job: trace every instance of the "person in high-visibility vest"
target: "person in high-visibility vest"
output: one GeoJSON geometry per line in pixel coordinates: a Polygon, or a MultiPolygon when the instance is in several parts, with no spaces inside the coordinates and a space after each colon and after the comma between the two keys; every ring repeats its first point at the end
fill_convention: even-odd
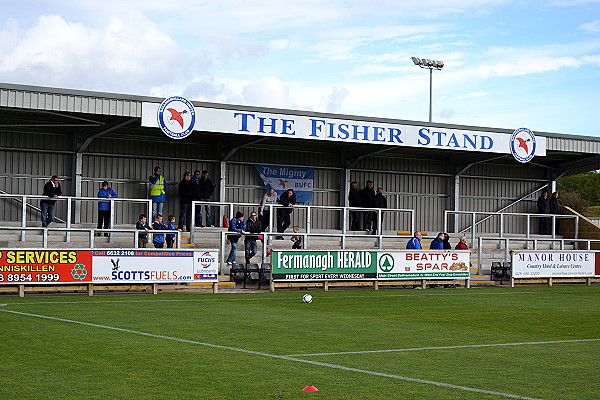
{"type": "Polygon", "coordinates": [[[166,200],[166,182],[162,173],[162,169],[157,166],[154,170],[154,174],[148,177],[150,183],[149,187],[150,191],[150,196],[152,200],[152,210],[153,220],[155,220],[158,214],[163,214],[163,210],[164,204],[166,200]]]}

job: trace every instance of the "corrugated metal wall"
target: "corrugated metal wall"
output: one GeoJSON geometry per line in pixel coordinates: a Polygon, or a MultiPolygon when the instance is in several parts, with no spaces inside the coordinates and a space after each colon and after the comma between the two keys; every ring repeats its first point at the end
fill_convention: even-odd
{"type": "Polygon", "coordinates": [[[0,91],[0,106],[21,108],[85,113],[137,117],[141,117],[141,102],[137,101],[131,101],[126,99],[100,98],[93,96],[85,96],[73,94],[67,94],[47,93],[36,91],[31,91],[13,90],[2,88],[0,91]]]}
{"type": "MultiPolygon", "coordinates": [[[[82,196],[95,197],[101,182],[107,179],[121,198],[148,198],[147,179],[156,165],[161,166],[169,183],[165,214],[179,215],[179,201],[176,187],[184,171],[208,169],[215,184],[218,177],[217,149],[207,146],[186,144],[182,142],[161,142],[124,138],[99,138],[92,142],[83,157],[82,196]]],[[[449,188],[453,180],[444,161],[394,157],[380,155],[363,158],[350,172],[350,179],[359,181],[361,189],[369,178],[383,188],[390,208],[416,209],[416,229],[434,232],[443,229],[443,216],[449,200],[449,188]]],[[[340,190],[344,173],[340,167],[340,156],[336,153],[304,151],[300,149],[270,148],[256,145],[238,150],[226,166],[226,201],[259,203],[264,193],[263,185],[253,164],[289,165],[315,168],[315,184],[312,205],[340,206],[340,190]]],[[[0,131],[0,189],[13,194],[41,194],[43,185],[53,173],[66,178],[63,182],[64,195],[72,195],[70,178],[72,163],[70,135],[12,134],[0,131]]],[[[460,206],[462,210],[495,211],[542,185],[544,171],[531,166],[479,164],[471,168],[461,179],[460,206]]],[[[323,229],[340,229],[340,212],[313,210],[311,215],[313,226],[323,229]]],[[[143,205],[119,205],[116,210],[116,223],[134,223],[139,213],[146,211],[143,205]]],[[[411,224],[408,214],[401,217],[391,214],[384,217],[384,227],[388,230],[408,230],[411,224]]],[[[20,216],[20,206],[14,201],[2,200],[1,219],[17,221],[20,216]]],[[[92,223],[97,220],[96,201],[85,201],[81,208],[82,222],[92,223]]],[[[530,199],[506,210],[512,212],[535,212],[536,193],[530,199]]],[[[507,227],[513,231],[524,230],[522,221],[507,221],[507,227]]],[[[494,232],[496,222],[489,221],[481,226],[494,232]]],[[[297,210],[294,219],[296,223],[302,219],[305,211],[297,210]]],[[[58,207],[57,212],[58,217],[66,215],[64,208],[58,207]]],[[[39,220],[39,215],[31,214],[30,219],[39,220]]],[[[466,219],[461,219],[461,225],[467,224],[466,219]]]]}

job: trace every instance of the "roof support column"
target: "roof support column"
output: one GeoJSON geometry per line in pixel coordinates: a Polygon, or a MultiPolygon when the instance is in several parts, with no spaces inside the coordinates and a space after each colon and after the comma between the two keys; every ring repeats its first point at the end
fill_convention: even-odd
{"type": "MultiPolygon", "coordinates": [[[[460,174],[456,174],[451,177],[449,184],[449,203],[447,209],[454,211],[460,211],[460,174]]],[[[448,221],[443,221],[444,223],[448,222],[447,229],[452,231],[455,234],[458,230],[458,223],[459,219],[457,215],[455,214],[449,216],[448,221]]]]}
{"type": "MultiPolygon", "coordinates": [[[[218,185],[218,202],[226,202],[226,179],[227,161],[220,161],[218,165],[218,178],[219,176],[218,185]]],[[[214,226],[218,226],[222,223],[224,214],[224,206],[219,206],[217,216],[218,220],[212,222],[214,226]]],[[[234,211],[230,210],[230,214],[234,211]]]]}
{"type": "MultiPolygon", "coordinates": [[[[78,197],[82,197],[82,176],[83,152],[73,152],[72,175],[72,188],[73,196],[78,197]]],[[[73,201],[73,219],[71,222],[79,224],[81,221],[81,201],[73,201]]]]}

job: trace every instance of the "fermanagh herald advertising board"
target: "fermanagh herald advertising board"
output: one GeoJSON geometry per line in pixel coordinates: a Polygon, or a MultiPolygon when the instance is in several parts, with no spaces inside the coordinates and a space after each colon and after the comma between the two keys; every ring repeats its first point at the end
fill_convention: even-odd
{"type": "Polygon", "coordinates": [[[363,280],[424,279],[430,278],[441,279],[462,279],[469,278],[470,251],[406,251],[273,251],[272,258],[272,277],[274,281],[281,280],[301,281],[306,280],[363,280]]]}

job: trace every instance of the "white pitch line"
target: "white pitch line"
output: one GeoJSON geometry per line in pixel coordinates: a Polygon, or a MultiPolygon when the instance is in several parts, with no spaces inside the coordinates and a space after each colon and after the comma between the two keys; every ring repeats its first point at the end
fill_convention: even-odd
{"type": "MultiPolygon", "coordinates": [[[[221,298],[199,299],[175,299],[129,300],[109,300],[87,301],[57,301],[21,302],[15,302],[4,304],[0,304],[0,306],[15,306],[45,304],[93,304],[116,303],[149,303],[172,302],[203,302],[226,301],[249,301],[272,300],[301,300],[301,295],[298,297],[271,297],[249,298],[221,298]]],[[[325,297],[316,296],[311,292],[314,300],[331,300],[347,298],[375,298],[398,297],[416,297],[439,296],[469,296],[492,295],[534,294],[545,294],[535,291],[505,292],[497,292],[487,293],[483,292],[473,293],[423,293],[419,290],[420,294],[402,294],[380,295],[373,296],[369,295],[357,295],[323,296],[325,297]]],[[[555,291],[554,293],[579,293],[574,291],[555,291]]]]}
{"type": "Polygon", "coordinates": [[[378,372],[347,367],[340,365],[301,359],[283,355],[278,355],[233,347],[195,341],[179,338],[154,334],[109,326],[42,315],[20,312],[0,308],[0,312],[10,313],[20,315],[76,324],[81,325],[105,329],[155,338],[169,340],[227,350],[256,355],[289,361],[326,367],[341,370],[377,376],[411,382],[432,385],[452,389],[498,396],[508,398],[527,400],[543,400],[534,398],[506,393],[480,389],[440,382],[402,376],[383,373],[378,372]]]}
{"type": "Polygon", "coordinates": [[[577,339],[573,340],[563,340],[547,341],[525,342],[508,343],[486,344],[464,345],[450,346],[428,347],[393,349],[373,350],[358,351],[338,352],[320,353],[298,354],[291,354],[286,356],[295,357],[325,356],[334,355],[357,354],[379,353],[396,352],[416,351],[431,350],[458,349],[467,348],[495,347],[508,346],[534,345],[549,344],[571,343],[582,342],[589,342],[600,341],[600,339],[577,339]]]}

